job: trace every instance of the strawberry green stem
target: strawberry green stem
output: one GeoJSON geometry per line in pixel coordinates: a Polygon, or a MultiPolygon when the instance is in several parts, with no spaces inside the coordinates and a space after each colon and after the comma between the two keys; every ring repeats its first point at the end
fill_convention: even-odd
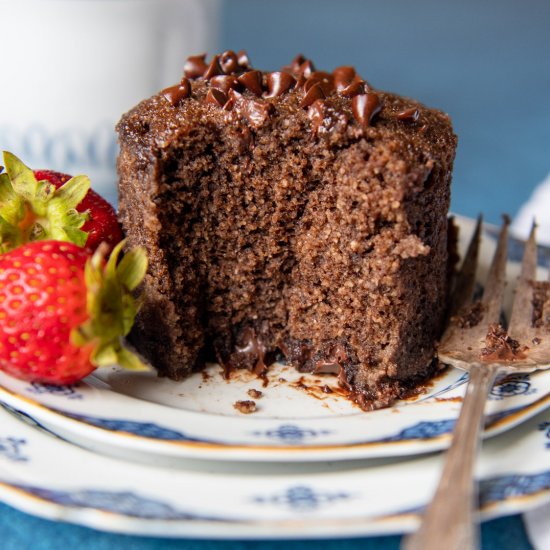
{"type": "Polygon", "coordinates": [[[75,176],[58,189],[48,181],[38,181],[32,170],[12,153],[4,152],[3,157],[6,172],[0,173],[0,253],[6,252],[28,242],[50,239],[74,243],[79,246],[85,246],[88,234],[80,229],[89,217],[87,213],[79,213],[76,208],[86,195],[90,187],[90,180],[85,176],[75,176]]]}
{"type": "Polygon", "coordinates": [[[117,364],[131,370],[142,370],[147,368],[139,357],[125,347],[123,340],[132,327],[139,308],[138,303],[132,293],[141,282],[147,270],[147,257],[144,249],[140,247],[131,250],[119,261],[120,254],[125,241],[121,241],[113,250],[108,260],[105,262],[105,254],[106,246],[101,245],[87,262],[85,269],[85,280],[87,288],[87,309],[89,317],[85,323],[73,331],[71,335],[73,343],[80,345],[95,344],[90,361],[97,367],[117,364]]]}

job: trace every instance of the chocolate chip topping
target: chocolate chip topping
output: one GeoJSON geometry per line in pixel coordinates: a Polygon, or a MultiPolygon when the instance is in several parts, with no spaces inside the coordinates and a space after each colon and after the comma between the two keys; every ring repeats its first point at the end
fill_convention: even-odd
{"type": "Polygon", "coordinates": [[[236,89],[230,88],[227,93],[228,99],[226,103],[224,104],[223,109],[226,111],[232,111],[236,103],[242,98],[242,94],[241,94],[235,90],[236,89]]]}
{"type": "Polygon", "coordinates": [[[238,70],[239,68],[238,56],[232,50],[228,50],[219,55],[219,63],[221,68],[225,74],[230,74],[238,70]]]}
{"type": "Polygon", "coordinates": [[[221,90],[217,88],[210,88],[206,96],[205,101],[208,103],[214,104],[223,107],[227,103],[228,99],[227,95],[221,90]]]}
{"type": "Polygon", "coordinates": [[[281,95],[292,88],[296,83],[296,81],[293,76],[285,72],[272,72],[267,74],[266,79],[268,91],[267,97],[277,97],[281,95]]]}
{"type": "Polygon", "coordinates": [[[240,67],[247,69],[247,68],[251,68],[251,64],[247,53],[245,50],[240,50],[237,54],[238,63],[240,67]]]}
{"type": "Polygon", "coordinates": [[[189,81],[184,77],[180,83],[180,84],[175,86],[164,89],[161,93],[174,107],[182,100],[190,96],[191,92],[191,87],[189,81]]]}
{"type": "Polygon", "coordinates": [[[230,89],[237,90],[239,87],[239,82],[236,76],[232,75],[218,75],[211,78],[210,81],[211,87],[218,89],[222,91],[227,94],[230,89]]]}
{"type": "Polygon", "coordinates": [[[352,99],[352,112],[357,121],[364,127],[369,126],[375,115],[380,112],[382,105],[377,94],[370,92],[369,93],[357,95],[352,99]]]}
{"type": "MultiPolygon", "coordinates": [[[[198,90],[205,86],[205,96],[198,92],[197,97],[203,97],[204,102],[222,107],[227,112],[226,121],[235,121],[241,118],[247,120],[254,128],[263,125],[273,111],[275,103],[265,101],[265,99],[279,97],[293,89],[301,88],[304,94],[299,106],[308,111],[312,132],[316,134],[323,127],[328,130],[327,120],[341,120],[344,125],[350,120],[343,110],[330,100],[328,104],[323,100],[333,97],[336,92],[341,98],[351,100],[351,109],[357,122],[364,127],[369,126],[376,114],[380,112],[382,106],[379,96],[373,92],[367,82],[360,77],[352,66],[339,66],[332,73],[316,70],[313,62],[302,55],[297,55],[290,64],[279,71],[267,73],[252,69],[247,53],[243,49],[236,53],[230,49],[214,56],[207,64],[205,54],[190,56],[185,63],[184,70],[185,76],[181,84],[161,91],[165,98],[175,106],[182,100],[191,96],[192,88],[188,78],[201,80],[206,83],[199,86],[198,90]],[[252,92],[259,100],[251,100],[249,95],[242,95],[245,91],[252,92]]],[[[419,109],[411,108],[395,114],[396,118],[406,121],[418,121],[419,109]]]]}
{"type": "Polygon", "coordinates": [[[315,67],[312,61],[310,60],[305,60],[300,66],[298,70],[298,73],[306,79],[308,79],[315,71],[315,67]]]}
{"type": "Polygon", "coordinates": [[[326,96],[320,83],[315,83],[309,90],[305,95],[300,104],[300,107],[304,108],[308,107],[313,104],[317,100],[326,98],[326,96]]]}
{"type": "Polygon", "coordinates": [[[326,115],[326,105],[323,99],[318,99],[311,105],[308,111],[308,117],[310,118],[312,125],[312,132],[317,133],[324,122],[326,115]]]}
{"type": "Polygon", "coordinates": [[[334,69],[333,73],[334,83],[337,90],[338,91],[348,87],[355,79],[356,81],[357,74],[353,66],[341,66],[334,69]]]}
{"type": "Polygon", "coordinates": [[[213,56],[213,58],[207,68],[203,76],[204,79],[209,80],[214,76],[223,74],[224,72],[219,62],[219,55],[213,56]]]}
{"type": "Polygon", "coordinates": [[[184,65],[184,71],[185,77],[190,78],[198,78],[203,76],[207,68],[207,64],[205,63],[206,54],[197,55],[188,57],[184,65]]]}
{"type": "Polygon", "coordinates": [[[396,118],[400,120],[415,122],[419,120],[420,113],[418,108],[413,107],[408,109],[407,109],[397,113],[396,118]]]}
{"type": "Polygon", "coordinates": [[[340,88],[339,92],[341,96],[348,98],[352,98],[359,94],[363,94],[369,90],[365,90],[365,82],[361,80],[356,80],[344,88],[340,88]]]}
{"type": "Polygon", "coordinates": [[[304,82],[303,87],[306,92],[314,85],[318,83],[321,87],[326,96],[330,95],[334,90],[334,79],[332,75],[328,73],[321,71],[316,71],[311,74],[309,78],[304,82]]]}
{"type": "Polygon", "coordinates": [[[301,65],[307,61],[305,57],[301,54],[298,54],[292,61],[289,65],[285,66],[282,70],[285,72],[291,73],[293,75],[297,75],[300,71],[300,69],[301,65]]]}
{"type": "Polygon", "coordinates": [[[240,101],[238,107],[242,105],[242,106],[239,110],[246,120],[254,127],[260,127],[265,123],[274,109],[270,103],[252,99],[240,101]]]}
{"type": "Polygon", "coordinates": [[[257,96],[261,96],[263,92],[262,81],[262,72],[255,70],[245,72],[238,77],[238,82],[246,88],[257,96]]]}

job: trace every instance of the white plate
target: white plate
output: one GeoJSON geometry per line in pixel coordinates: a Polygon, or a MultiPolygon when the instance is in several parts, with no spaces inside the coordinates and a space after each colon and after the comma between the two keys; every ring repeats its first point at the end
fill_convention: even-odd
{"type": "MultiPolygon", "coordinates": [[[[400,402],[391,408],[365,413],[338,394],[335,376],[303,375],[284,365],[270,368],[268,386],[264,388],[260,380],[247,371],[236,371],[230,381],[223,380],[219,366],[213,365],[204,373],[198,373],[180,383],[157,377],[154,373],[127,372],[118,368],[98,370],[80,384],[61,388],[23,382],[0,372],[0,400],[28,413],[65,438],[92,449],[135,460],[162,462],[168,465],[183,458],[203,458],[219,460],[278,461],[321,461],[410,455],[438,450],[447,446],[461,403],[465,378],[461,371],[450,369],[430,383],[426,394],[417,399],[400,402]],[[236,401],[250,399],[247,392],[251,388],[263,391],[262,397],[256,400],[259,410],[250,416],[239,413],[233,406],[236,401]],[[326,387],[333,388],[333,394],[322,390],[326,387]]],[[[487,409],[488,419],[486,435],[495,435],[529,418],[550,404],[550,371],[512,377],[492,390],[487,409]]],[[[492,256],[495,240],[486,237],[481,254],[481,277],[492,256]]],[[[462,238],[467,241],[473,228],[471,220],[460,219],[462,238]]],[[[509,276],[513,277],[517,265],[510,265],[509,276]]]]}
{"type": "MultiPolygon", "coordinates": [[[[67,521],[103,530],[130,534],[171,537],[195,537],[213,539],[346,537],[407,532],[416,527],[421,509],[430,499],[440,472],[441,454],[402,460],[381,460],[287,464],[180,461],[179,468],[171,469],[129,463],[87,451],[36,429],[33,420],[22,412],[16,417],[0,408],[0,499],[26,512],[51,519],[67,521]]],[[[550,500],[550,412],[543,412],[520,426],[486,442],[478,464],[483,519],[523,512],[550,500]]]]}

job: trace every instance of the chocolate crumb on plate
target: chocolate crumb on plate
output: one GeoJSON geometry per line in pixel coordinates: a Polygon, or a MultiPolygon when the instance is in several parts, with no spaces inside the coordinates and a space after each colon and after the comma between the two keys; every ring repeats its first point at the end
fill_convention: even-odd
{"type": "Polygon", "coordinates": [[[241,401],[236,401],[233,406],[237,410],[241,413],[244,414],[250,414],[255,412],[256,410],[256,404],[254,401],[250,400],[239,400],[241,401]]]}

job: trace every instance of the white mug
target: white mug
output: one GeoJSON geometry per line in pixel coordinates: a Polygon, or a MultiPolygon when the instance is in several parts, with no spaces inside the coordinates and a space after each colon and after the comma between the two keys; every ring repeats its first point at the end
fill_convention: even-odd
{"type": "Polygon", "coordinates": [[[117,147],[114,128],[121,115],[141,100],[180,80],[187,55],[216,51],[219,22],[219,0],[0,0],[0,20],[2,24],[2,54],[0,66],[0,149],[13,152],[32,168],[54,169],[71,174],[86,174],[92,179],[92,187],[111,201],[116,200],[116,183],[115,162],[117,147]]]}

